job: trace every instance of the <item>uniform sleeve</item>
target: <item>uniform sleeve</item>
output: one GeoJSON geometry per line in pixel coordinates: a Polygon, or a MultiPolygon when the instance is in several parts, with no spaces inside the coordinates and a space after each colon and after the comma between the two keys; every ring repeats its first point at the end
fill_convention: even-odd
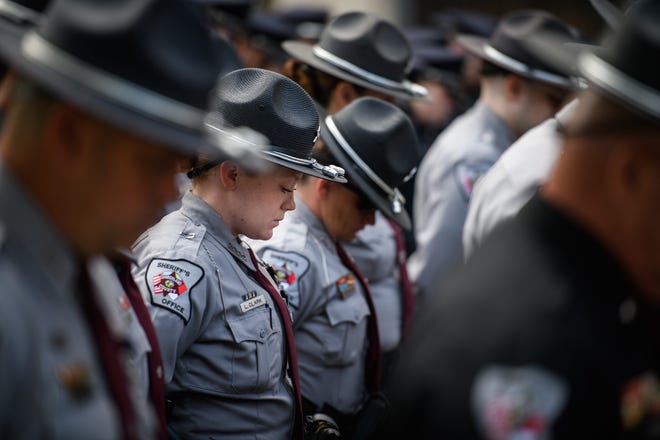
{"type": "Polygon", "coordinates": [[[165,373],[165,380],[168,384],[173,377],[176,361],[198,337],[210,318],[208,303],[211,296],[209,279],[212,274],[198,263],[186,258],[152,258],[139,268],[134,275],[135,280],[146,300],[159,341],[165,373]]]}

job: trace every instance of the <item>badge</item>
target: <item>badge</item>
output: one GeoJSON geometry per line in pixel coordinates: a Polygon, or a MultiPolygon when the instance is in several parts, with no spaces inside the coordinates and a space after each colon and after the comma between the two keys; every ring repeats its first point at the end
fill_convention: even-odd
{"type": "Polygon", "coordinates": [[[660,418],[660,383],[656,375],[652,372],[648,372],[632,380],[628,381],[623,388],[621,400],[621,409],[622,423],[624,428],[630,430],[634,429],[639,426],[642,422],[652,422],[657,425],[660,418]]]}
{"type": "Polygon", "coordinates": [[[182,259],[176,260],[162,259],[156,258],[150,262],[145,275],[145,281],[149,287],[151,295],[151,300],[152,304],[166,309],[180,316],[184,321],[187,324],[190,319],[191,307],[191,292],[194,286],[202,279],[204,272],[202,268],[192,262],[182,259]]]}
{"type": "Polygon", "coordinates": [[[345,299],[354,293],[356,281],[354,274],[350,272],[345,275],[339,278],[336,282],[337,289],[344,299],[345,299]]]}
{"type": "Polygon", "coordinates": [[[547,370],[535,366],[513,367],[492,365],[483,369],[476,375],[471,394],[472,408],[479,426],[485,438],[493,440],[506,440],[516,438],[535,440],[546,439],[552,425],[563,409],[567,402],[569,387],[563,379],[547,370]]]}
{"type": "Polygon", "coordinates": [[[293,307],[299,307],[299,295],[297,287],[297,281],[306,273],[310,266],[309,260],[301,254],[294,252],[284,252],[271,249],[267,249],[263,252],[262,259],[272,266],[280,289],[284,291],[287,295],[289,304],[293,307]]]}
{"type": "Polygon", "coordinates": [[[466,201],[470,199],[472,193],[475,185],[479,178],[488,171],[492,164],[488,162],[471,163],[459,162],[454,166],[454,174],[456,181],[461,193],[466,201]]]}
{"type": "Polygon", "coordinates": [[[258,307],[262,306],[266,304],[266,300],[264,295],[257,295],[256,291],[252,291],[242,296],[243,301],[240,305],[240,308],[243,314],[258,307]]]}
{"type": "Polygon", "coordinates": [[[57,370],[56,376],[58,380],[71,395],[74,399],[79,400],[91,395],[92,388],[91,371],[87,364],[83,362],[77,362],[68,365],[60,366],[57,370]]]}

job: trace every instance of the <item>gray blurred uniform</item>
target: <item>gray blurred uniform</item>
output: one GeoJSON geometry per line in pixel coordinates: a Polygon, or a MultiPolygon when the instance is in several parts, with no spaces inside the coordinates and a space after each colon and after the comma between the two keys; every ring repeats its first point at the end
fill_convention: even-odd
{"type": "MultiPolygon", "coordinates": [[[[0,276],[2,280],[0,318],[0,361],[2,365],[0,382],[0,438],[13,439],[118,439],[123,437],[120,418],[105,382],[103,368],[98,358],[92,334],[77,298],[80,261],[9,170],[0,164],[0,276]]],[[[142,390],[135,386],[144,372],[136,372],[130,367],[142,362],[149,348],[147,340],[129,304],[122,302],[123,291],[112,267],[105,259],[98,257],[88,262],[87,266],[95,298],[113,336],[129,349],[122,354],[130,387],[132,402],[137,421],[138,438],[154,438],[154,419],[142,390]]]]}
{"type": "Polygon", "coordinates": [[[483,240],[502,220],[514,216],[548,177],[559,155],[562,137],[558,131],[561,125],[571,117],[577,101],[573,100],[553,117],[527,132],[508,149],[486,174],[479,179],[471,198],[463,232],[463,242],[465,259],[481,244],[483,240]]]}
{"type": "Polygon", "coordinates": [[[291,439],[294,413],[293,391],[286,375],[285,333],[278,312],[268,293],[249,275],[254,269],[245,244],[233,235],[215,211],[201,199],[189,192],[182,198],[182,208],[166,216],[139,239],[133,249],[140,266],[134,276],[142,292],[148,299],[150,312],[161,345],[168,399],[172,402],[168,423],[169,427],[186,438],[222,437],[228,439],[291,439]]]}
{"type": "Polygon", "coordinates": [[[393,229],[381,212],[377,211],[375,225],[368,225],[357,233],[356,237],[353,241],[342,244],[364,275],[368,280],[377,316],[381,348],[384,353],[394,350],[399,346],[401,340],[402,320],[402,297],[397,260],[397,252],[393,229]]]}
{"type": "Polygon", "coordinates": [[[463,256],[462,235],[469,201],[475,181],[485,173],[514,140],[514,135],[504,121],[493,112],[480,100],[473,107],[454,121],[439,137],[431,147],[421,162],[415,184],[415,195],[413,207],[417,248],[408,261],[408,267],[411,279],[418,289],[425,289],[436,277],[445,275],[449,269],[462,262],[463,256]]]}
{"type": "Polygon", "coordinates": [[[336,251],[335,244],[321,223],[301,200],[296,199],[296,210],[288,213],[283,222],[275,229],[273,238],[267,241],[254,242],[254,248],[263,259],[275,267],[283,282],[293,314],[293,323],[298,359],[302,396],[320,407],[326,404],[345,414],[355,414],[360,408],[366,397],[365,378],[365,364],[367,349],[367,323],[369,315],[369,308],[359,281],[342,263],[336,251]]]}

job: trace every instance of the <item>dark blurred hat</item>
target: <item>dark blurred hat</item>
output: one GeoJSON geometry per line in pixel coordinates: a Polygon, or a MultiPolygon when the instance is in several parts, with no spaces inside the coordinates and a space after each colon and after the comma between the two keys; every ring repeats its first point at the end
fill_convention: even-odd
{"type": "Polygon", "coordinates": [[[414,63],[413,72],[419,73],[431,69],[459,74],[462,70],[464,55],[456,52],[449,48],[444,46],[432,45],[419,45],[413,47],[414,57],[414,63]]]}
{"type": "Polygon", "coordinates": [[[442,46],[446,45],[447,41],[446,35],[437,27],[425,26],[415,26],[411,27],[403,28],[403,32],[413,49],[418,45],[429,46],[442,46]]]}
{"type": "Polygon", "coordinates": [[[276,13],[268,11],[258,11],[249,16],[247,26],[251,45],[261,50],[272,60],[283,63],[288,57],[286,53],[281,46],[282,42],[288,39],[296,38],[296,33],[295,26],[276,13]]]}
{"type": "Polygon", "coordinates": [[[318,43],[313,45],[308,43],[296,41],[285,41],[282,46],[292,56],[326,73],[357,85],[403,99],[427,99],[427,92],[425,88],[405,78],[411,66],[412,52],[410,45],[401,31],[390,23],[366,12],[350,12],[338,16],[331,20],[325,28],[318,43]]]}
{"type": "Polygon", "coordinates": [[[382,100],[370,97],[364,97],[356,100],[335,114],[325,118],[321,126],[321,136],[333,156],[346,171],[350,183],[367,196],[374,206],[405,229],[410,229],[411,221],[405,207],[405,200],[398,187],[413,175],[421,158],[416,134],[412,123],[402,110],[395,106],[382,100]]]}
{"type": "Polygon", "coordinates": [[[222,67],[214,41],[186,3],[176,0],[131,0],[130,5],[124,1],[58,0],[52,4],[35,28],[22,35],[3,34],[0,46],[3,58],[19,71],[52,93],[102,119],[138,134],[161,142],[176,150],[189,154],[208,147],[204,139],[203,122],[210,92],[222,67]]]}
{"type": "Polygon", "coordinates": [[[481,37],[469,35],[459,35],[457,39],[458,43],[471,53],[506,70],[525,77],[556,86],[567,88],[575,88],[575,82],[560,69],[550,65],[535,51],[531,51],[524,41],[540,34],[551,33],[558,38],[563,38],[565,42],[573,41],[577,42],[581,41],[581,36],[577,31],[563,22],[553,15],[544,11],[530,10],[522,10],[510,13],[501,19],[493,35],[488,39],[481,37]]]}
{"type": "MultiPolygon", "coordinates": [[[[660,119],[660,64],[656,62],[660,54],[660,2],[649,0],[641,0],[629,9],[618,29],[605,39],[603,45],[581,53],[577,59],[577,66],[582,76],[602,93],[626,105],[644,113],[656,119],[660,119]]],[[[569,53],[563,61],[567,66],[575,62],[575,58],[569,53]]]]}
{"type": "Polygon", "coordinates": [[[343,169],[330,165],[322,165],[312,158],[312,150],[319,134],[319,118],[312,99],[298,84],[282,75],[263,69],[248,68],[234,71],[222,77],[217,85],[212,105],[213,109],[207,119],[207,127],[212,134],[252,145],[268,161],[312,176],[342,183],[346,182],[343,169]],[[267,138],[267,143],[262,147],[263,142],[255,141],[254,132],[267,138]]]}
{"type": "Polygon", "coordinates": [[[437,12],[432,15],[432,21],[447,37],[452,38],[459,34],[477,35],[487,38],[491,36],[495,29],[497,24],[496,18],[492,16],[475,11],[460,9],[449,9],[437,12]]]}
{"type": "Polygon", "coordinates": [[[294,7],[281,10],[277,12],[279,16],[289,23],[294,26],[296,38],[308,40],[318,40],[323,30],[328,19],[328,13],[326,9],[321,7],[306,6],[304,7],[294,7]]]}

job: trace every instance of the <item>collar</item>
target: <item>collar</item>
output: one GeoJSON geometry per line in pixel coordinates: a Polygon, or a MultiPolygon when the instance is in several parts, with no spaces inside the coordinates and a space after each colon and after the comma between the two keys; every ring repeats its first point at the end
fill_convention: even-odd
{"type": "Polygon", "coordinates": [[[212,236],[232,255],[252,271],[256,270],[250,258],[248,245],[238,236],[233,235],[223,220],[214,209],[201,198],[189,191],[184,196],[182,200],[181,213],[197,225],[203,225],[206,229],[206,233],[212,236]]]}
{"type": "Polygon", "coordinates": [[[482,132],[480,140],[484,143],[493,145],[502,152],[508,148],[515,140],[515,136],[511,129],[501,117],[497,114],[483,101],[480,98],[474,105],[472,110],[475,118],[482,120],[482,127],[486,128],[482,132]]]}
{"type": "Polygon", "coordinates": [[[64,294],[71,295],[76,291],[76,282],[79,258],[48,218],[16,176],[0,161],[0,220],[10,240],[17,242],[31,264],[35,272],[44,273],[50,284],[60,287],[54,291],[64,292],[64,294]]]}

